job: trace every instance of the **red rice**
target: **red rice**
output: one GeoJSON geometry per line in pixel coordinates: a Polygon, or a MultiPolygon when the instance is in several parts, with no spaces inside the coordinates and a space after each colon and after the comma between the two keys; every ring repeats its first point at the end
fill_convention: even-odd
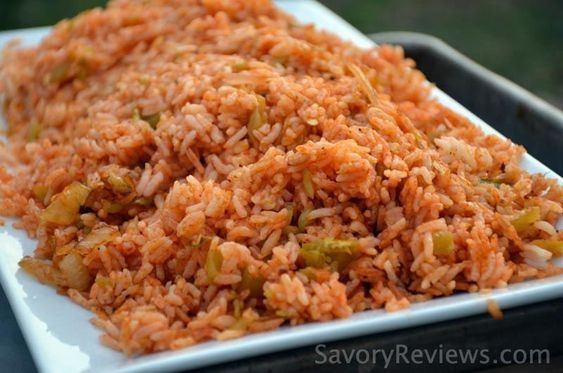
{"type": "Polygon", "coordinates": [[[0,146],[0,213],[21,218],[17,225],[38,239],[34,265],[47,265],[47,282],[54,280],[67,253],[78,252],[91,281],[86,290],[73,289],[72,282],[57,283],[73,300],[96,313],[95,325],[105,330],[101,342],[130,355],[182,348],[211,339],[224,340],[289,324],[346,317],[354,312],[382,308],[391,312],[434,297],[505,286],[509,283],[561,273],[549,260],[552,254],[530,242],[536,239],[562,240],[562,233],[554,228],[562,213],[563,188],[554,180],[525,172],[518,166],[524,149],[498,137],[484,134],[479,128],[429,97],[431,86],[398,47],[383,46],[363,51],[311,26],[301,25],[266,1],[176,0],[153,1],[113,0],[105,10],[98,8],[62,22],[36,47],[22,49],[13,44],[4,51],[0,75],[9,142],[0,146]],[[308,268],[300,251],[302,244],[329,237],[356,242],[356,256],[344,269],[308,268]],[[59,193],[75,180],[91,189],[77,221],[67,226],[45,222],[41,214],[59,193]],[[447,255],[434,255],[433,232],[451,232],[454,249],[447,255]],[[539,207],[539,220],[518,232],[510,222],[532,206],[539,207]],[[124,197],[107,183],[110,174],[126,179],[134,186],[124,197]],[[248,275],[265,279],[257,294],[241,285],[248,275]],[[265,99],[264,111],[253,116],[264,121],[255,128],[247,126],[260,101],[258,95],[265,99]],[[206,263],[214,251],[223,259],[214,274],[206,263]],[[302,230],[291,228],[306,208],[302,230]],[[309,172],[312,185],[304,186],[304,171],[309,172]]]}

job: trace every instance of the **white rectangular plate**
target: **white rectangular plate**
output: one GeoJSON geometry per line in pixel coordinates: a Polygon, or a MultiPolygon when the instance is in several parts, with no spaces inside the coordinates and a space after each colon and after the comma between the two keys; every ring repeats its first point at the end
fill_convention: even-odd
{"type": "MultiPolygon", "coordinates": [[[[413,305],[410,309],[392,313],[381,311],[371,311],[355,314],[348,319],[283,328],[275,331],[253,335],[230,341],[204,343],[183,350],[130,358],[102,346],[98,341],[99,331],[90,324],[91,313],[70,301],[67,297],[57,295],[54,289],[43,285],[19,270],[18,261],[25,255],[31,255],[36,244],[22,232],[11,227],[12,220],[0,228],[0,280],[37,366],[42,372],[117,371],[122,372],[189,369],[302,346],[452,319],[486,312],[486,300],[493,297],[503,309],[563,296],[563,276],[528,282],[493,291],[489,294],[469,294],[457,295],[413,305]]],[[[280,6],[304,23],[313,23],[363,47],[373,47],[373,42],[329,10],[312,0],[294,1],[277,1],[280,6]]],[[[35,44],[49,31],[48,27],[0,33],[0,49],[10,38],[19,37],[27,45],[35,44]]],[[[433,93],[439,101],[468,118],[488,133],[498,133],[466,109],[436,88],[433,93]]],[[[527,171],[544,173],[563,182],[560,177],[527,154],[523,161],[523,166],[527,171]]]]}

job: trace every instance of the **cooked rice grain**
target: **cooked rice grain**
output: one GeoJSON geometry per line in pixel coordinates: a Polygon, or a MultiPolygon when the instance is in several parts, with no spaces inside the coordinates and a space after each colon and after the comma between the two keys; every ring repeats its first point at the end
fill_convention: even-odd
{"type": "MultiPolygon", "coordinates": [[[[225,340],[290,324],[343,318],[367,309],[399,310],[411,303],[460,292],[503,287],[510,283],[562,273],[549,259],[556,254],[531,242],[537,240],[562,241],[563,235],[556,227],[563,211],[563,188],[554,180],[525,172],[519,165],[524,149],[496,136],[485,135],[479,128],[430,97],[431,86],[398,47],[382,46],[364,51],[309,25],[300,25],[266,0],[164,0],[160,1],[112,0],[106,9],[95,9],[59,23],[37,47],[24,48],[12,44],[4,52],[0,68],[0,86],[10,142],[0,145],[0,214],[20,218],[16,225],[38,241],[34,260],[26,259],[28,267],[39,268],[74,301],[96,313],[95,325],[106,331],[100,342],[131,355],[183,348],[208,340],[225,340]],[[89,193],[83,202],[66,188],[76,181],[89,193]],[[83,260],[71,269],[58,266],[69,255],[83,260]],[[433,237],[447,237],[445,249],[436,250],[433,237]],[[48,219],[59,213],[72,224],[62,225],[48,219]]],[[[488,303],[493,316],[499,310],[488,303]]]]}

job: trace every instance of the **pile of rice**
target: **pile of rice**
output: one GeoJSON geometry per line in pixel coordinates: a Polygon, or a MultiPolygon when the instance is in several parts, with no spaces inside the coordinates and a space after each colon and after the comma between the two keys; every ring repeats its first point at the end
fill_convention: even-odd
{"type": "Polygon", "coordinates": [[[96,314],[93,323],[103,329],[102,343],[131,355],[181,348],[211,339],[224,340],[289,324],[343,318],[368,309],[398,310],[431,298],[506,286],[510,283],[562,273],[549,259],[562,253],[563,233],[554,228],[563,212],[563,188],[554,180],[524,172],[518,164],[525,149],[499,137],[484,134],[479,128],[429,97],[432,87],[399,48],[385,46],[363,51],[325,32],[299,24],[266,0],[113,0],[106,9],[95,9],[60,23],[37,47],[21,48],[15,42],[4,51],[0,68],[0,83],[8,140],[0,146],[0,214],[19,218],[17,226],[39,241],[34,258],[23,258],[22,268],[96,314]]]}

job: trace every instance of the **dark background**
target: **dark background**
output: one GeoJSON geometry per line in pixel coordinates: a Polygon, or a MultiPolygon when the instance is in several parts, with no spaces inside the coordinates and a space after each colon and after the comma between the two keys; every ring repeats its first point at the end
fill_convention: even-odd
{"type": "MultiPolygon", "coordinates": [[[[321,0],[328,6],[363,32],[368,33],[396,30],[424,32],[439,37],[458,50],[490,69],[512,80],[559,107],[563,109],[563,0],[428,0],[424,1],[408,0],[321,0]]],[[[69,17],[85,9],[106,4],[106,0],[0,0],[0,30],[50,25],[65,17],[69,17]]]]}

